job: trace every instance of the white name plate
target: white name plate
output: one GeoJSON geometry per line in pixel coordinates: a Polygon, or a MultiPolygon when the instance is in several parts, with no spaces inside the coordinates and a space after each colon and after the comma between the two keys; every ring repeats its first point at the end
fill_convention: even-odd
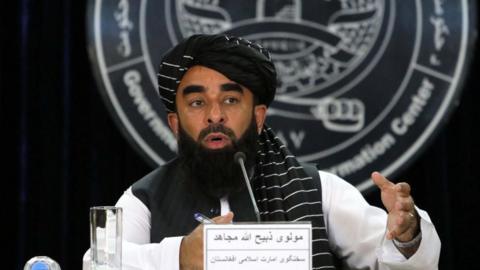
{"type": "Polygon", "coordinates": [[[266,270],[288,270],[286,269],[305,270],[311,270],[311,223],[257,223],[253,224],[249,223],[223,224],[204,224],[204,270],[242,270],[246,269],[251,270],[259,269],[266,270]]]}

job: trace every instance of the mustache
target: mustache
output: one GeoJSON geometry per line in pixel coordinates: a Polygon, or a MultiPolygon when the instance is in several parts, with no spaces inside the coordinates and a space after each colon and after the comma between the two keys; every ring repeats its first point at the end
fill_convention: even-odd
{"type": "Polygon", "coordinates": [[[207,136],[211,133],[222,133],[229,137],[232,141],[236,141],[236,137],[232,129],[226,127],[222,124],[211,124],[206,128],[202,130],[201,131],[198,136],[198,141],[201,141],[207,136]]]}

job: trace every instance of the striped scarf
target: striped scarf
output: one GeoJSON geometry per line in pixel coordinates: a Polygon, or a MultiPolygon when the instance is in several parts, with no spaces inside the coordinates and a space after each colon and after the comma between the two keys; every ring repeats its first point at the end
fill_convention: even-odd
{"type": "Polygon", "coordinates": [[[304,169],[299,163],[294,155],[291,154],[287,148],[269,127],[265,126],[259,138],[258,143],[259,149],[257,153],[257,161],[255,173],[252,182],[256,200],[261,213],[260,213],[262,221],[310,221],[312,224],[312,261],[313,269],[336,269],[333,265],[333,257],[328,244],[328,239],[322,209],[322,203],[319,199],[319,192],[313,183],[313,179],[307,175],[304,169]]]}

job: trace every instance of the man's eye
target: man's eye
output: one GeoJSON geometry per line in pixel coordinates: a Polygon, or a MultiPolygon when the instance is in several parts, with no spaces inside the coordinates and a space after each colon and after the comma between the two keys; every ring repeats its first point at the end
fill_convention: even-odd
{"type": "Polygon", "coordinates": [[[201,100],[195,100],[191,102],[190,101],[190,106],[193,107],[199,107],[203,105],[203,101],[201,100]]]}
{"type": "Polygon", "coordinates": [[[240,101],[238,99],[233,97],[228,97],[230,98],[226,98],[224,102],[227,104],[236,104],[240,101]]]}

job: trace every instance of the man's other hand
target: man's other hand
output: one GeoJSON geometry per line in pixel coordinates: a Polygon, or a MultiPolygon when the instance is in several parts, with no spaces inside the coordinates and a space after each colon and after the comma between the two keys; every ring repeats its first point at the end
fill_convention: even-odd
{"type": "Polygon", "coordinates": [[[395,239],[401,242],[407,242],[413,239],[419,232],[419,218],[414,206],[414,201],[410,194],[411,189],[409,183],[402,182],[395,184],[390,181],[378,172],[373,172],[371,176],[373,181],[381,190],[381,200],[388,212],[387,229],[387,233],[386,237],[390,240],[395,239]]]}
{"type": "MultiPolygon", "coordinates": [[[[203,269],[203,225],[201,224],[194,229],[191,233],[183,238],[180,247],[180,252],[179,256],[180,262],[180,270],[198,270],[203,269]]],[[[218,224],[228,224],[232,222],[233,218],[233,213],[229,211],[226,215],[213,218],[213,221],[218,224]]]]}

